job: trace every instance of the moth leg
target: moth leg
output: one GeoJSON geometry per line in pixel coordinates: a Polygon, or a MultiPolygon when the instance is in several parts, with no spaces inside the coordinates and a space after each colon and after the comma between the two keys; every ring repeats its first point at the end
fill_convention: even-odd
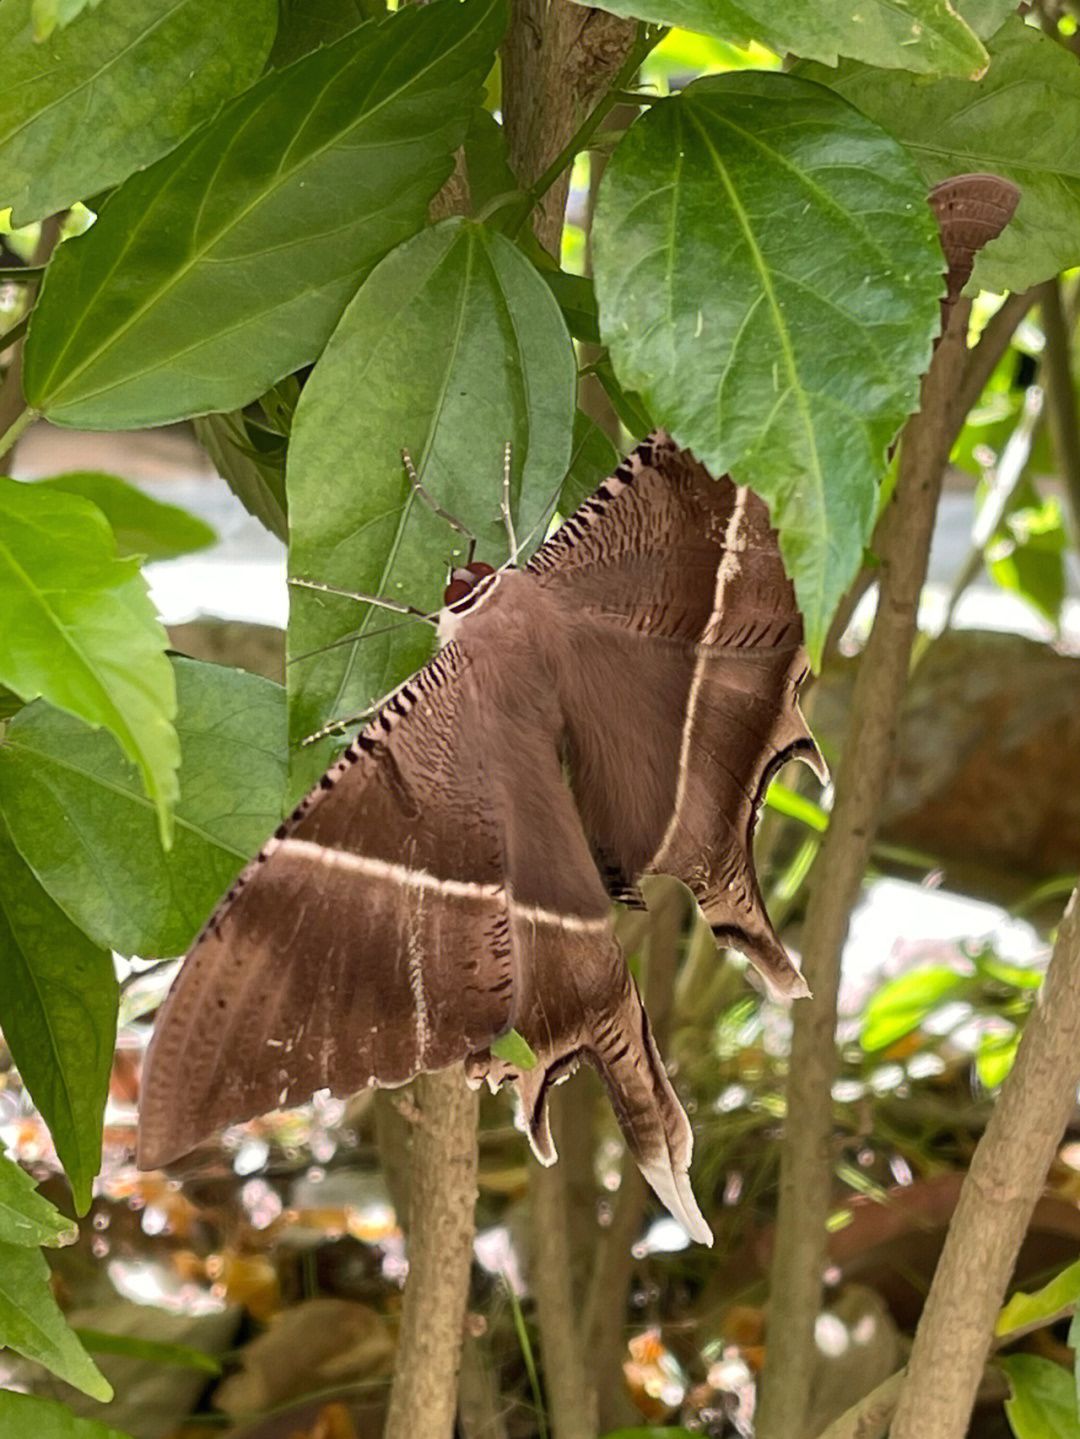
{"type": "Polygon", "coordinates": [[[343,597],[426,622],[436,626],[438,622],[438,614],[425,611],[416,607],[369,594],[348,590],[325,583],[315,581],[300,577],[290,577],[289,585],[343,597]]]}

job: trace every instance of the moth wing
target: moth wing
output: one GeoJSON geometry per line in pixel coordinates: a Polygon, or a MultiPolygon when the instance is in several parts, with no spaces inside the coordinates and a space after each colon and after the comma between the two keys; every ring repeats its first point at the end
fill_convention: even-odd
{"type": "Polygon", "coordinates": [[[797,691],[808,667],[802,643],[802,623],[764,504],[751,491],[712,477],[662,432],[655,432],[632,453],[536,555],[528,568],[547,591],[561,600],[573,625],[560,668],[565,677],[569,767],[586,835],[614,894],[646,872],[669,872],[688,884],[720,939],[742,949],[775,989],[792,995],[806,988],[767,919],[754,868],[752,846],[757,814],[769,781],[787,758],[802,757],[823,775],[824,766],[797,704],[797,691]],[[611,716],[611,725],[597,725],[596,715],[611,716]]]}
{"type": "Polygon", "coordinates": [[[657,1194],[695,1239],[711,1244],[711,1234],[693,1198],[688,1175],[693,1133],[652,1038],[638,992],[612,930],[611,907],[563,772],[559,748],[562,715],[533,656],[494,665],[488,648],[476,654],[477,669],[488,667],[481,686],[487,703],[498,711],[498,721],[483,733],[491,797],[503,823],[503,868],[517,988],[514,1025],[537,1056],[536,1067],[525,1070],[480,1052],[468,1064],[473,1079],[511,1080],[517,1085],[525,1127],[537,1157],[547,1164],[555,1159],[545,1108],[551,1086],[582,1061],[592,1064],[603,1079],[630,1151],[657,1194]]]}
{"type": "Polygon", "coordinates": [[[173,1161],[219,1127],[306,1099],[318,1088],[349,1094],[369,1084],[400,1085],[419,1071],[442,1068],[485,1046],[512,1025],[515,996],[514,962],[503,887],[501,834],[489,811],[475,802],[486,780],[482,752],[467,741],[476,724],[473,687],[460,653],[451,645],[408,682],[355,740],[241,875],[198,936],[158,1015],[142,1075],[138,1163],[148,1169],[173,1161]]]}

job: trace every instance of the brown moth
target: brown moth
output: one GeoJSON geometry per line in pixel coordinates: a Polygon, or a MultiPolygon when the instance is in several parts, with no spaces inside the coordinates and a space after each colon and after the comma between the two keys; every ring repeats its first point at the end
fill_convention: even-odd
{"type": "Polygon", "coordinates": [[[711,1238],[689,1188],[692,1130],[665,1071],[612,926],[612,898],[641,903],[636,880],[650,871],[676,875],[688,885],[721,941],[742,948],[779,994],[803,995],[806,986],[769,925],[755,877],[751,848],[757,811],[772,773],[792,755],[822,765],[795,699],[806,668],[801,621],[764,504],[749,490],[714,478],[660,431],[639,446],[522,569],[478,565],[455,571],[439,621],[443,649],[390,699],[241,874],[194,944],[159,1014],[142,1081],[139,1163],[153,1168],[174,1160],[222,1125],[303,1100],[322,1087],[342,1094],[464,1061],[471,1081],[515,1082],[532,1147],[545,1164],[556,1159],[544,1113],[547,1088],[585,1059],[603,1078],[630,1150],[661,1199],[696,1239],[711,1238]],[[490,1054],[489,1045],[513,1027],[531,1045],[539,1063],[523,1071],[490,1054]]]}
{"type": "MultiPolygon", "coordinates": [[[[612,931],[611,900],[642,904],[636,881],[652,871],[675,875],[687,884],[720,941],[742,949],[776,993],[794,997],[808,991],[766,916],[751,858],[755,822],[769,779],[788,758],[799,757],[825,773],[796,701],[806,669],[802,624],[765,506],[750,490],[712,476],[659,430],[637,448],[522,569],[473,564],[454,571],[439,618],[442,651],[394,694],[241,874],[199,935],[159,1014],[142,1078],[139,1162],[146,1169],[171,1162],[223,1125],[304,1100],[321,1087],[343,1094],[464,1061],[470,1082],[515,1083],[532,1148],[544,1164],[555,1160],[544,1104],[550,1086],[586,1060],[603,1078],[628,1147],[660,1199],[698,1241],[712,1242],[689,1185],[692,1132],[649,1031],[642,1003],[612,931]],[[519,1070],[489,1047],[515,1028],[538,1056],[535,1068],[519,1070]]],[[[1020,195],[1006,180],[979,174],[947,181],[931,194],[949,264],[947,312],[969,274],[974,252],[1007,224],[1020,195]]]]}

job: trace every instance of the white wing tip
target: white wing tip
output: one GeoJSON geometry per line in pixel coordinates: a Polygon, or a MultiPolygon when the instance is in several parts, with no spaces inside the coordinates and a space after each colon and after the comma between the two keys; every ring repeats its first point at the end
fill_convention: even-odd
{"type": "Polygon", "coordinates": [[[642,1173],[661,1201],[671,1214],[683,1227],[692,1240],[709,1247],[714,1244],[714,1237],[698,1206],[686,1173],[674,1171],[667,1154],[651,1163],[641,1163],[642,1173]]]}

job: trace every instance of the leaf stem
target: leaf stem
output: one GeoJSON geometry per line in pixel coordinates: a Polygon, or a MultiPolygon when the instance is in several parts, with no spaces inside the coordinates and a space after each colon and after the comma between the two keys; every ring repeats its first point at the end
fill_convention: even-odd
{"type": "Polygon", "coordinates": [[[38,412],[27,405],[15,418],[7,429],[0,437],[0,457],[6,454],[14,445],[23,432],[38,416],[38,412]]]}
{"type": "Polygon", "coordinates": [[[0,353],[9,348],[19,341],[25,334],[28,328],[29,314],[27,314],[8,329],[0,333],[0,353]]]}
{"type": "Polygon", "coordinates": [[[524,192],[520,209],[507,228],[507,237],[514,239],[538,203],[580,151],[584,149],[607,115],[623,100],[628,85],[647,56],[667,33],[667,27],[651,26],[641,23],[637,35],[611,85],[554,160],[524,192]]]}

